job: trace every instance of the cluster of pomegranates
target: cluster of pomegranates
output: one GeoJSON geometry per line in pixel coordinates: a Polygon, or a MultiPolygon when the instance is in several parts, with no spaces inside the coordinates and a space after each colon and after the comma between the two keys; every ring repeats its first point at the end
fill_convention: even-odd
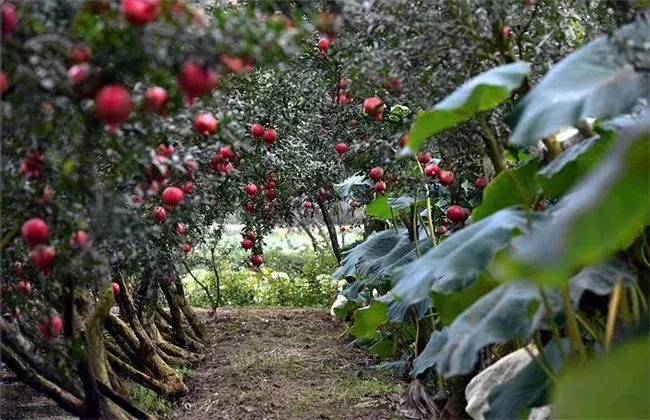
{"type": "Polygon", "coordinates": [[[364,100],[363,107],[364,112],[373,117],[379,121],[383,120],[383,114],[385,106],[382,100],[378,96],[374,96],[368,98],[364,100]]]}
{"type": "Polygon", "coordinates": [[[272,128],[265,128],[261,123],[255,123],[251,125],[250,133],[252,137],[257,138],[262,137],[263,140],[268,149],[277,139],[277,131],[272,128]]]}
{"type": "Polygon", "coordinates": [[[374,188],[377,193],[383,193],[387,188],[386,184],[382,179],[384,175],[384,169],[379,166],[372,168],[369,172],[369,178],[375,182],[374,188]]]}
{"type": "Polygon", "coordinates": [[[219,149],[219,152],[215,153],[212,157],[210,163],[211,168],[215,171],[221,173],[228,175],[234,167],[233,162],[237,163],[242,156],[238,153],[233,152],[229,146],[224,146],[219,149]]]}
{"type": "Polygon", "coordinates": [[[338,83],[338,90],[335,99],[337,104],[345,104],[351,101],[350,92],[345,90],[348,86],[349,82],[346,78],[342,77],[338,83]]]}

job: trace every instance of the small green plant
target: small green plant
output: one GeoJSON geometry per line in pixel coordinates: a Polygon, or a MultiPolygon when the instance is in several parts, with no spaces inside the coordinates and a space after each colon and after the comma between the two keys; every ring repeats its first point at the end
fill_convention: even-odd
{"type": "Polygon", "coordinates": [[[172,411],[172,404],[168,400],[151,390],[131,381],[126,381],[123,383],[124,391],[132,402],[143,410],[161,419],[168,419],[172,411]]]}

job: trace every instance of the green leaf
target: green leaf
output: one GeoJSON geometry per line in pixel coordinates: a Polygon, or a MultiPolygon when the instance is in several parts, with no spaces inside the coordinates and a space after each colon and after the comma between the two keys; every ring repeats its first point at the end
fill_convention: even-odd
{"type": "Polygon", "coordinates": [[[450,325],[457,316],[474,303],[474,302],[497,286],[497,283],[482,275],[475,284],[466,289],[449,294],[444,294],[432,292],[431,295],[433,306],[440,317],[442,325],[446,326],[450,325]]]}
{"type": "MultiPolygon", "coordinates": [[[[485,414],[485,419],[512,419],[519,418],[521,412],[525,409],[539,407],[549,403],[551,381],[537,363],[532,359],[526,366],[513,377],[503,383],[496,385],[492,390],[488,398],[490,409],[485,414]]],[[[544,358],[554,372],[560,372],[563,367],[562,359],[556,341],[550,341],[544,348],[544,358]]],[[[567,355],[570,351],[570,343],[569,339],[563,339],[560,344],[567,355]]]]}
{"type": "Polygon", "coordinates": [[[636,125],[626,128],[599,165],[587,174],[583,181],[559,202],[551,213],[552,219],[544,226],[529,234],[513,240],[511,253],[499,257],[497,266],[501,271],[500,275],[506,278],[530,277],[543,284],[564,284],[574,270],[584,266],[597,263],[631,244],[644,226],[650,222],[650,155],[650,115],[636,125]]]}
{"type": "Polygon", "coordinates": [[[606,119],[629,112],[640,98],[650,96],[650,77],[647,73],[637,72],[627,59],[628,49],[621,49],[621,43],[634,39],[638,46],[650,41],[650,23],[640,20],[623,27],[616,32],[614,40],[604,36],[581,48],[553,67],[533,90],[519,104],[512,117],[516,121],[510,140],[513,144],[529,146],[563,128],[571,126],[577,127],[583,117],[606,119]]]}
{"type": "Polygon", "coordinates": [[[650,340],[646,337],[624,342],[613,349],[611,353],[602,355],[583,367],[576,366],[566,371],[559,380],[554,392],[554,399],[553,417],[560,419],[593,419],[598,418],[607,419],[650,419],[650,406],[647,399],[650,394],[650,382],[647,375],[650,370],[650,340]]]}
{"type": "Polygon", "coordinates": [[[443,328],[442,330],[438,330],[433,332],[424,350],[413,361],[411,373],[411,377],[414,378],[419,375],[420,375],[435,364],[438,356],[446,344],[449,338],[448,332],[448,328],[443,328]]]}
{"type": "Polygon", "coordinates": [[[401,239],[405,230],[403,229],[397,232],[393,229],[378,232],[374,232],[362,243],[351,249],[342,260],[341,265],[333,275],[334,278],[338,279],[354,275],[357,271],[357,268],[360,263],[369,264],[373,260],[377,258],[383,257],[390,253],[396,246],[401,239]]]}
{"type": "Polygon", "coordinates": [[[360,172],[348,178],[344,181],[338,184],[333,185],[334,192],[341,198],[345,198],[349,196],[351,188],[355,186],[363,186],[370,187],[371,185],[364,175],[360,173],[360,172]]]}
{"type": "Polygon", "coordinates": [[[439,373],[448,376],[466,374],[472,371],[478,359],[478,352],[488,344],[497,343],[503,343],[512,339],[527,339],[532,333],[532,320],[540,305],[540,298],[538,289],[533,282],[510,282],[497,287],[479,299],[456,318],[448,328],[447,334],[451,338],[432,359],[436,366],[439,373]]]}
{"type": "Polygon", "coordinates": [[[383,220],[391,220],[393,215],[390,208],[388,204],[388,197],[386,194],[379,195],[366,206],[366,212],[368,216],[374,217],[383,220]]]}
{"type": "MultiPolygon", "coordinates": [[[[507,247],[516,231],[527,231],[529,221],[525,212],[511,209],[504,209],[476,223],[470,225],[455,233],[417,259],[396,269],[393,273],[395,284],[393,291],[398,298],[408,302],[416,302],[428,296],[430,291],[447,294],[471,286],[492,261],[497,252],[507,247]]],[[[531,226],[536,226],[549,217],[539,213],[530,213],[531,226]]]]}
{"type": "Polygon", "coordinates": [[[530,64],[523,62],[516,62],[495,68],[481,74],[470,80],[440,102],[432,110],[420,112],[409,132],[409,148],[417,152],[426,138],[467,120],[477,114],[491,109],[508,99],[513,91],[519,87],[530,72],[530,64]]]}
{"type": "Polygon", "coordinates": [[[377,327],[387,322],[388,321],[387,310],[387,304],[376,300],[372,300],[369,306],[356,310],[354,314],[355,321],[353,326],[350,330],[351,334],[357,337],[366,338],[371,338],[375,336],[377,327]]]}
{"type": "Polygon", "coordinates": [[[610,135],[605,137],[595,136],[576,145],[563,152],[563,153],[540,171],[537,175],[537,181],[541,186],[545,196],[551,198],[557,198],[563,194],[578,181],[581,177],[595,166],[602,158],[611,144],[614,136],[610,135]]]}
{"type": "Polygon", "coordinates": [[[369,353],[376,355],[382,358],[387,358],[393,356],[394,352],[395,344],[393,340],[381,340],[373,345],[369,350],[369,353]]]}
{"type": "Polygon", "coordinates": [[[531,208],[536,198],[538,190],[538,185],[535,179],[535,175],[541,166],[537,160],[532,160],[518,168],[503,171],[488,184],[483,193],[483,199],[481,204],[475,208],[472,214],[472,221],[475,222],[488,216],[501,209],[519,204],[525,208],[531,208]]]}

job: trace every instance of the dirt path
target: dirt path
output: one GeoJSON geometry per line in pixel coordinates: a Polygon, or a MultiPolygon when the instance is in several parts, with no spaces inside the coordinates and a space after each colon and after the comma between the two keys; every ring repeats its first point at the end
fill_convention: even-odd
{"type": "Polygon", "coordinates": [[[186,380],[191,393],[177,404],[171,418],[196,420],[205,419],[385,419],[399,418],[398,405],[406,384],[378,371],[365,352],[346,347],[340,336],[344,329],[343,324],[335,320],[323,309],[278,309],[221,309],[212,317],[205,319],[211,345],[193,378],[186,380]]]}

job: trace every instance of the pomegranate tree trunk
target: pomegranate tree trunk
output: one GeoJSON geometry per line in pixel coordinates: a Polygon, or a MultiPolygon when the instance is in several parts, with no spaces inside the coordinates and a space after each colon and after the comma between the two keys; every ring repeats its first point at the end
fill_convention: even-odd
{"type": "Polygon", "coordinates": [[[340,264],[342,255],[338,240],[338,237],[336,232],[336,228],[326,203],[324,199],[318,196],[316,200],[321,210],[323,220],[327,228],[333,252],[336,258],[338,263],[340,264]]]}
{"type": "Polygon", "coordinates": [[[184,288],[180,279],[177,275],[175,282],[175,290],[177,297],[177,301],[183,314],[188,322],[193,331],[200,340],[203,340],[205,336],[205,331],[203,323],[199,319],[195,312],[189,304],[187,300],[184,292],[184,288]]]}
{"type": "Polygon", "coordinates": [[[176,342],[183,348],[188,348],[188,340],[182,324],[182,314],[176,296],[173,292],[167,280],[160,278],[160,286],[164,294],[169,306],[172,323],[171,322],[173,336],[176,342]]]}

